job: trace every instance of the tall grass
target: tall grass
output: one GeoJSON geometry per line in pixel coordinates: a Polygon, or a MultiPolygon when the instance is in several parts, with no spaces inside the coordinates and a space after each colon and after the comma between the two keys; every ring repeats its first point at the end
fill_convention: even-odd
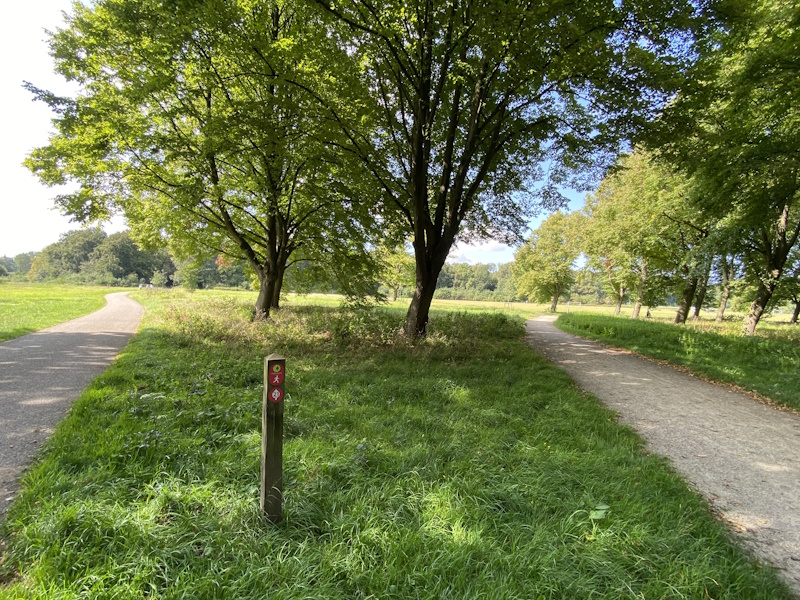
{"type": "Polygon", "coordinates": [[[800,328],[789,326],[764,328],[758,336],[743,337],[737,324],[728,323],[721,327],[710,323],[688,324],[684,326],[585,314],[568,314],[558,318],[557,326],[565,331],[601,341],[688,368],[696,373],[755,392],[785,406],[800,410],[800,328]]]}
{"type": "Polygon", "coordinates": [[[660,459],[646,454],[637,435],[615,423],[612,415],[522,343],[522,324],[501,314],[434,313],[429,338],[415,344],[397,335],[403,311],[293,305],[278,312],[267,325],[248,322],[249,299],[211,295],[141,294],[149,310],[145,324],[115,365],[82,396],[50,441],[38,465],[29,472],[4,529],[9,549],[0,571],[6,582],[0,593],[3,598],[748,598],[790,598],[771,570],[757,566],[727,540],[724,527],[712,517],[706,504],[660,459]],[[284,522],[273,527],[258,512],[262,360],[272,351],[287,355],[284,522]]]}
{"type": "Polygon", "coordinates": [[[0,285],[0,342],[5,341],[67,321],[92,312],[105,306],[105,295],[114,291],[120,291],[120,288],[110,288],[48,284],[27,284],[5,283],[0,285]]]}

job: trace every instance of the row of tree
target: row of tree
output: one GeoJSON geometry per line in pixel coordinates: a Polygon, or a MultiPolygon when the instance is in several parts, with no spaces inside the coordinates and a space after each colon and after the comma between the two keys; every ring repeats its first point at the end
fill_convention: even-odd
{"type": "Polygon", "coordinates": [[[127,231],[108,235],[99,228],[87,228],[64,233],[58,241],[45,247],[42,251],[20,254],[13,258],[0,257],[0,273],[35,282],[55,281],[69,283],[117,286],[135,286],[141,284],[152,284],[159,287],[179,285],[192,289],[222,286],[250,289],[250,280],[243,264],[220,256],[204,259],[196,257],[174,260],[165,249],[143,250],[131,237],[127,231]]]}
{"type": "MultiPolygon", "coordinates": [[[[619,161],[587,203],[584,217],[589,221],[582,235],[574,234],[579,248],[607,275],[609,286],[620,301],[629,291],[640,305],[664,295],[664,286],[672,286],[680,298],[676,321],[684,323],[692,305],[701,306],[710,279],[720,280],[723,290],[720,305],[722,315],[732,281],[741,277],[751,285],[751,303],[743,330],[750,336],[769,305],[788,300],[797,303],[798,241],[800,234],[800,65],[800,4],[775,0],[759,2],[724,0],[711,6],[719,26],[711,26],[694,47],[697,54],[679,93],[666,104],[648,128],[639,149],[619,161]]],[[[535,234],[531,246],[549,234],[546,229],[535,234]]],[[[563,221],[574,218],[561,215],[552,222],[563,221]]],[[[527,249],[518,256],[523,262],[528,254],[527,249]]]]}
{"type": "Polygon", "coordinates": [[[372,247],[399,248],[409,238],[413,247],[414,285],[404,330],[413,337],[425,332],[430,304],[453,244],[483,237],[517,241],[534,211],[561,205],[559,186],[569,181],[588,186],[614,159],[622,142],[641,132],[685,83],[707,33],[727,30],[726,17],[712,10],[714,1],[588,0],[577,11],[573,2],[530,3],[519,0],[344,0],[211,0],[197,4],[171,0],[99,0],[88,5],[75,3],[64,28],[52,34],[50,43],[57,70],[79,88],[75,97],[62,97],[28,86],[56,115],[50,144],[31,153],[26,164],[47,184],[75,183],[75,191],[58,196],[55,203],[79,220],[103,219],[116,210],[126,215],[136,239],[147,245],[169,244],[177,255],[223,254],[246,262],[261,284],[255,312],[262,317],[278,305],[285,274],[292,266],[323,270],[347,293],[366,293],[379,268],[372,247]]]}
{"type": "Polygon", "coordinates": [[[543,222],[517,254],[514,266],[518,289],[538,299],[551,301],[551,310],[555,311],[558,299],[566,294],[576,282],[575,262],[581,253],[587,260],[587,268],[603,278],[605,288],[616,304],[616,314],[626,299],[633,300],[633,319],[638,317],[642,306],[654,306],[671,297],[677,300],[676,323],[685,323],[691,311],[697,317],[711,287],[719,287],[716,321],[722,321],[734,285],[740,296],[749,297],[750,309],[744,332],[752,334],[762,314],[768,307],[790,302],[794,305],[793,323],[800,312],[800,248],[797,244],[798,216],[787,203],[788,223],[775,223],[775,214],[770,212],[743,220],[729,214],[720,215],[702,208],[698,195],[704,193],[703,183],[696,177],[669,168],[643,150],[622,157],[594,194],[588,195],[584,209],[571,214],[555,213],[543,222]],[[779,267],[775,266],[775,247],[788,246],[779,267]]]}

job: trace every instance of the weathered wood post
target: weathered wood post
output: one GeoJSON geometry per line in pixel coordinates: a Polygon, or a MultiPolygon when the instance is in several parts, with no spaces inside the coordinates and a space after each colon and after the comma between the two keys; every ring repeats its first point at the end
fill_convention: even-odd
{"type": "Polygon", "coordinates": [[[279,523],[282,518],[282,483],[283,425],[286,361],[283,356],[273,354],[265,358],[264,367],[264,385],[262,415],[261,489],[260,494],[260,509],[272,523],[279,523]]]}

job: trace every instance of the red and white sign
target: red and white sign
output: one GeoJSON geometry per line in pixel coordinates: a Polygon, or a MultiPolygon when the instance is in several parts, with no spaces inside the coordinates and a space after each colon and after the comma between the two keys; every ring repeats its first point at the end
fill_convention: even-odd
{"type": "Polygon", "coordinates": [[[276,387],[270,389],[268,393],[268,397],[271,402],[276,403],[280,402],[284,396],[284,390],[280,388],[276,387]]]}
{"type": "Polygon", "coordinates": [[[285,377],[285,373],[283,369],[278,370],[274,370],[270,373],[268,377],[270,385],[276,386],[280,386],[284,381],[285,377]]]}

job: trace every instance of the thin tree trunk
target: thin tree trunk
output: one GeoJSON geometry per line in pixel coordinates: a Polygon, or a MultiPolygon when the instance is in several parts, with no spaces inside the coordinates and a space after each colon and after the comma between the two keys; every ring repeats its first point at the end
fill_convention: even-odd
{"type": "Polygon", "coordinates": [[[800,300],[799,300],[795,302],[795,306],[792,317],[790,321],[790,324],[795,324],[798,322],[798,318],[800,315],[800,300]]]}
{"type": "Polygon", "coordinates": [[[615,309],[614,316],[618,316],[619,315],[621,311],[621,307],[624,299],[624,288],[620,286],[620,293],[618,297],[615,309]]]}
{"type": "Polygon", "coordinates": [[[729,265],[726,258],[723,257],[721,266],[722,278],[722,288],[719,307],[716,316],[715,321],[717,324],[722,323],[724,315],[730,295],[731,289],[731,281],[733,274],[733,270],[732,263],[729,265]]]}
{"type": "Polygon", "coordinates": [[[688,316],[692,301],[698,286],[699,279],[696,275],[689,278],[683,292],[675,318],[673,323],[680,324],[685,324],[688,316]]]}
{"type": "Polygon", "coordinates": [[[699,283],[699,288],[696,293],[693,314],[693,320],[698,321],[700,317],[700,312],[707,293],[708,282],[711,274],[711,264],[710,261],[705,271],[703,279],[699,283]]]}
{"type": "Polygon", "coordinates": [[[643,262],[641,269],[641,273],[639,279],[637,291],[637,298],[633,308],[632,319],[639,319],[640,310],[643,303],[645,284],[647,277],[647,263],[643,262]]]}
{"type": "Polygon", "coordinates": [[[553,295],[552,302],[551,301],[550,311],[551,313],[555,313],[556,311],[559,298],[559,294],[560,295],[558,290],[556,290],[553,295]]]}

